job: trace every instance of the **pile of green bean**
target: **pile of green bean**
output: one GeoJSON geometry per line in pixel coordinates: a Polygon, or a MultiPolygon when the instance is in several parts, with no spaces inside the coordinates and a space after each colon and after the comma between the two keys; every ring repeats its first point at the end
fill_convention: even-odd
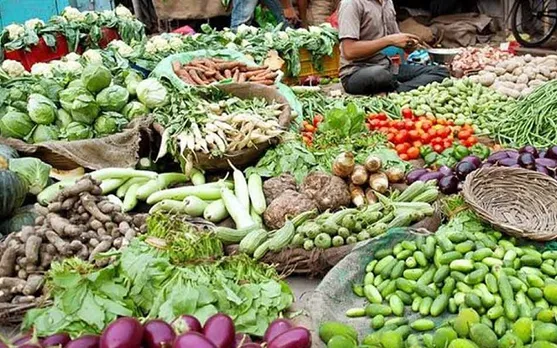
{"type": "Polygon", "coordinates": [[[537,88],[533,93],[514,104],[506,115],[501,115],[501,119],[496,126],[496,139],[503,143],[518,147],[528,145],[532,145],[538,147],[547,147],[557,143],[557,81],[553,80],[537,88]]]}

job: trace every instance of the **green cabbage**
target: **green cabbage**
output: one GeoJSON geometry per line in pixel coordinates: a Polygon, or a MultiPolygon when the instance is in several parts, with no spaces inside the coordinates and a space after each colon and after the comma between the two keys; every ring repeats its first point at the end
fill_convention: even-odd
{"type": "Polygon", "coordinates": [[[38,125],[33,132],[32,137],[32,143],[40,143],[48,141],[54,141],[59,139],[60,132],[57,126],[51,125],[38,125]]]}
{"type": "Polygon", "coordinates": [[[81,79],[77,79],[68,83],[67,87],[65,88],[70,88],[79,87],[85,89],[85,87],[81,79]]]}
{"type": "Polygon", "coordinates": [[[136,94],[136,90],[138,83],[142,81],[143,80],[142,76],[134,71],[129,71],[124,81],[125,84],[127,89],[130,94],[130,95],[135,96],[136,94]]]}
{"type": "Polygon", "coordinates": [[[25,101],[13,101],[10,106],[15,110],[16,110],[23,113],[27,113],[27,102],[25,101]]]}
{"type": "Polygon", "coordinates": [[[22,91],[22,90],[16,87],[13,87],[9,89],[9,100],[14,101],[26,101],[27,99],[28,94],[26,91],[22,91]]]}
{"type": "Polygon", "coordinates": [[[168,92],[166,88],[157,80],[153,78],[149,78],[138,83],[136,90],[138,99],[146,106],[151,109],[152,109],[166,105],[168,101],[168,92]]]}
{"type": "Polygon", "coordinates": [[[65,110],[61,108],[62,109],[58,109],[57,114],[56,124],[59,128],[63,128],[65,127],[73,121],[70,114],[65,110]]]}
{"type": "Polygon", "coordinates": [[[119,132],[129,121],[122,115],[116,112],[106,112],[102,114],[95,120],[94,127],[95,134],[99,137],[110,135],[119,132]]]}
{"type": "Polygon", "coordinates": [[[93,138],[93,132],[91,127],[85,124],[78,122],[72,122],[63,130],[62,137],[70,141],[88,139],[93,138]]]}
{"type": "Polygon", "coordinates": [[[11,159],[9,162],[9,170],[16,173],[27,185],[31,194],[37,195],[48,185],[51,166],[41,161],[40,159],[32,157],[28,157],[22,158],[11,159]]]}
{"type": "Polygon", "coordinates": [[[32,130],[35,125],[28,115],[24,113],[16,111],[8,111],[0,120],[0,134],[5,137],[10,137],[15,138],[22,139],[28,135],[32,130]]]}
{"type": "Polygon", "coordinates": [[[81,76],[81,80],[86,89],[93,93],[99,92],[110,85],[112,77],[110,70],[102,65],[89,65],[84,68],[81,76]]]}
{"type": "Polygon", "coordinates": [[[72,108],[73,101],[80,95],[92,95],[83,87],[69,87],[59,93],[59,98],[62,108],[68,112],[71,112],[72,108]]]}
{"type": "Polygon", "coordinates": [[[73,102],[71,109],[71,115],[73,120],[87,124],[92,124],[99,114],[100,108],[93,97],[89,94],[84,94],[76,97],[73,102]]]}
{"type": "Polygon", "coordinates": [[[132,101],[129,103],[123,108],[122,113],[128,120],[132,120],[133,118],[147,115],[149,112],[149,110],[145,105],[138,101],[132,101]]]}
{"type": "Polygon", "coordinates": [[[104,89],[97,94],[96,100],[102,111],[113,111],[117,112],[121,110],[127,104],[129,97],[129,93],[126,88],[117,85],[113,85],[104,89]]]}
{"type": "Polygon", "coordinates": [[[27,108],[28,113],[31,120],[38,124],[44,124],[42,125],[50,124],[55,121],[56,115],[56,107],[54,103],[49,99],[43,95],[34,93],[29,96],[27,108]]]}

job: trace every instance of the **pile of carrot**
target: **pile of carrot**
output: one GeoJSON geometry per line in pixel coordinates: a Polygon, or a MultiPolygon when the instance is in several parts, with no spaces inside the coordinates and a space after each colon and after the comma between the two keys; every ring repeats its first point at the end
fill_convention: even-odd
{"type": "Polygon", "coordinates": [[[216,82],[229,79],[234,82],[241,83],[245,82],[256,83],[266,85],[273,85],[278,74],[265,66],[248,66],[244,63],[235,61],[227,61],[216,58],[206,58],[204,59],[197,59],[183,65],[177,61],[173,61],[173,69],[177,76],[181,78],[186,83],[194,85],[207,85],[216,82]]]}

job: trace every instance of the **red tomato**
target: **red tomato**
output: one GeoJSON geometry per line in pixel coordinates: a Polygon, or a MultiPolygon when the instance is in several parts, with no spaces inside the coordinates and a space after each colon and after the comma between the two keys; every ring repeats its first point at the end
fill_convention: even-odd
{"type": "Polygon", "coordinates": [[[418,131],[414,129],[413,130],[409,130],[408,134],[411,140],[415,141],[420,139],[420,135],[418,131]]]}
{"type": "Polygon", "coordinates": [[[377,114],[373,113],[371,113],[367,115],[368,119],[373,119],[377,118],[377,114]]]}
{"type": "Polygon", "coordinates": [[[438,144],[434,145],[433,146],[433,150],[436,152],[440,153],[444,150],[442,145],[438,144]]]}
{"type": "Polygon", "coordinates": [[[402,160],[406,161],[409,160],[409,156],[407,154],[403,153],[401,154],[399,154],[399,158],[402,160]]]}
{"type": "Polygon", "coordinates": [[[420,136],[420,141],[424,144],[429,144],[431,140],[431,136],[427,133],[425,133],[420,136]]]}
{"type": "Polygon", "coordinates": [[[415,147],[419,148],[424,145],[423,144],[421,141],[417,140],[418,141],[415,141],[411,144],[415,147]]]}
{"type": "Polygon", "coordinates": [[[471,132],[467,130],[461,130],[458,134],[458,139],[463,140],[467,139],[471,136],[471,132]]]}
{"type": "Polygon", "coordinates": [[[410,149],[410,144],[406,143],[400,143],[395,146],[395,150],[396,150],[398,154],[406,153],[409,147],[410,149]]]}
{"type": "Polygon", "coordinates": [[[380,127],[381,120],[380,122],[380,120],[375,118],[376,119],[373,119],[369,122],[370,124],[374,129],[380,127]]]}
{"type": "Polygon", "coordinates": [[[373,130],[373,126],[371,124],[367,123],[366,124],[365,123],[366,127],[369,131],[373,130]]]}
{"type": "Polygon", "coordinates": [[[469,137],[466,141],[469,145],[467,146],[472,146],[476,144],[478,141],[476,137],[473,136],[469,137]]]}
{"type": "Polygon", "coordinates": [[[397,144],[401,144],[405,142],[406,141],[406,137],[403,134],[399,133],[395,135],[394,139],[394,143],[397,144]]]}
{"type": "Polygon", "coordinates": [[[318,114],[316,114],[313,119],[313,124],[316,128],[318,125],[318,124],[322,122],[324,118],[322,115],[318,114]]]}
{"type": "Polygon", "coordinates": [[[379,127],[388,127],[389,125],[389,121],[383,120],[382,119],[379,123],[379,127]]]}
{"type": "Polygon", "coordinates": [[[436,119],[436,123],[440,125],[444,125],[446,124],[446,120],[442,119],[436,119]]]}
{"type": "Polygon", "coordinates": [[[383,126],[379,128],[379,131],[386,134],[387,133],[389,132],[389,128],[383,126]]]}
{"type": "Polygon", "coordinates": [[[428,135],[432,138],[435,138],[437,135],[436,130],[432,128],[431,128],[427,131],[428,135]]]}
{"type": "Polygon", "coordinates": [[[420,152],[418,148],[416,147],[411,147],[407,150],[406,154],[408,155],[409,159],[416,159],[420,156],[420,152]]]}
{"type": "Polygon", "coordinates": [[[414,115],[413,114],[412,110],[408,108],[405,108],[401,110],[401,113],[404,119],[412,119],[414,115]]]}
{"type": "Polygon", "coordinates": [[[454,126],[454,124],[453,120],[447,120],[446,124],[449,126],[454,126]]]}
{"type": "Polygon", "coordinates": [[[401,130],[405,128],[405,122],[403,121],[396,121],[394,127],[400,130],[401,130]]]}
{"type": "Polygon", "coordinates": [[[452,132],[451,128],[447,126],[442,129],[442,137],[447,138],[450,134],[451,136],[452,132]]]}
{"type": "Polygon", "coordinates": [[[395,136],[396,135],[392,133],[388,133],[387,135],[387,139],[389,142],[393,142],[395,136]]]}
{"type": "Polygon", "coordinates": [[[431,144],[434,145],[439,145],[443,144],[443,139],[439,137],[436,137],[431,139],[431,144]]]}
{"type": "Polygon", "coordinates": [[[448,148],[452,146],[452,141],[450,140],[445,139],[443,142],[443,146],[444,148],[448,148]]]}
{"type": "Polygon", "coordinates": [[[415,129],[415,125],[413,121],[409,120],[407,120],[404,125],[406,130],[410,130],[415,129]]]}
{"type": "Polygon", "coordinates": [[[380,112],[377,114],[377,118],[381,120],[387,120],[387,116],[384,112],[380,112]]]}
{"type": "Polygon", "coordinates": [[[425,131],[427,131],[431,129],[432,125],[432,123],[431,122],[426,120],[427,121],[423,121],[422,124],[421,128],[425,131]]]}
{"type": "Polygon", "coordinates": [[[307,124],[304,126],[304,130],[308,132],[315,132],[316,128],[317,127],[315,127],[311,124],[307,124]]]}

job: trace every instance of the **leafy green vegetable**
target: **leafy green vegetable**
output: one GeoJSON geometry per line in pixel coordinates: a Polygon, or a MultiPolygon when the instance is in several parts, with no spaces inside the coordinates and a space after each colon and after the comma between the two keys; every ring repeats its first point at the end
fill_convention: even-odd
{"type": "Polygon", "coordinates": [[[145,105],[138,101],[132,101],[126,105],[122,110],[122,114],[129,120],[133,119],[133,118],[147,115],[149,112],[149,110],[145,105]]]}
{"type": "Polygon", "coordinates": [[[56,107],[54,103],[49,99],[43,95],[34,93],[30,95],[28,100],[27,109],[29,116],[34,123],[45,125],[50,124],[55,121],[56,115],[56,107]]]}
{"type": "Polygon", "coordinates": [[[166,88],[157,80],[153,78],[149,78],[138,83],[136,87],[136,91],[138,99],[145,105],[149,108],[153,108],[165,106],[168,102],[168,92],[166,88]]]}
{"type": "Polygon", "coordinates": [[[27,157],[23,158],[10,159],[9,163],[9,170],[14,172],[27,183],[30,193],[36,195],[40,193],[48,184],[50,171],[52,167],[49,165],[36,158],[27,157]]]}
{"type": "Polygon", "coordinates": [[[34,126],[34,124],[27,114],[21,112],[15,111],[10,111],[0,118],[0,134],[5,137],[11,137],[21,139],[25,138],[32,130],[34,126]]]}
{"type": "Polygon", "coordinates": [[[112,80],[112,76],[110,70],[104,66],[100,65],[90,64],[84,68],[81,76],[81,80],[85,88],[92,93],[96,93],[109,86],[112,80]]]}
{"type": "Polygon", "coordinates": [[[124,126],[128,123],[127,119],[122,115],[116,112],[104,112],[95,120],[93,128],[97,136],[101,137],[109,135],[114,134],[122,130],[124,126]]]}
{"type": "Polygon", "coordinates": [[[58,127],[54,125],[37,125],[33,131],[31,139],[33,143],[40,143],[48,141],[54,141],[59,139],[60,132],[58,127]]]}
{"type": "Polygon", "coordinates": [[[73,101],[71,109],[71,115],[74,120],[80,122],[87,124],[92,124],[97,117],[100,111],[100,108],[95,99],[92,95],[88,94],[83,94],[76,97],[73,101]]]}
{"type": "MultiPolygon", "coordinates": [[[[73,85],[71,82],[70,85],[59,93],[59,98],[62,108],[68,112],[71,112],[73,103],[76,98],[81,95],[92,95],[82,86],[84,85],[79,86],[73,85]]],[[[78,80],[73,80],[76,81],[78,80]]]]}
{"type": "Polygon", "coordinates": [[[55,122],[58,127],[63,128],[69,125],[73,120],[68,112],[62,108],[61,108],[57,110],[57,118],[55,122]]]}
{"type": "Polygon", "coordinates": [[[321,132],[335,132],[340,137],[349,137],[354,134],[360,133],[365,130],[365,115],[364,111],[353,103],[349,103],[345,108],[339,107],[334,108],[325,115],[324,121],[319,128],[321,132]]]}
{"type": "Polygon", "coordinates": [[[63,130],[62,135],[63,138],[71,141],[76,140],[80,140],[89,139],[93,137],[93,132],[92,127],[82,123],[78,122],[72,122],[63,130]]]}
{"type": "Polygon", "coordinates": [[[127,104],[129,97],[129,93],[126,88],[116,85],[112,85],[102,90],[97,94],[96,99],[97,103],[103,111],[112,111],[119,112],[127,104]]]}

